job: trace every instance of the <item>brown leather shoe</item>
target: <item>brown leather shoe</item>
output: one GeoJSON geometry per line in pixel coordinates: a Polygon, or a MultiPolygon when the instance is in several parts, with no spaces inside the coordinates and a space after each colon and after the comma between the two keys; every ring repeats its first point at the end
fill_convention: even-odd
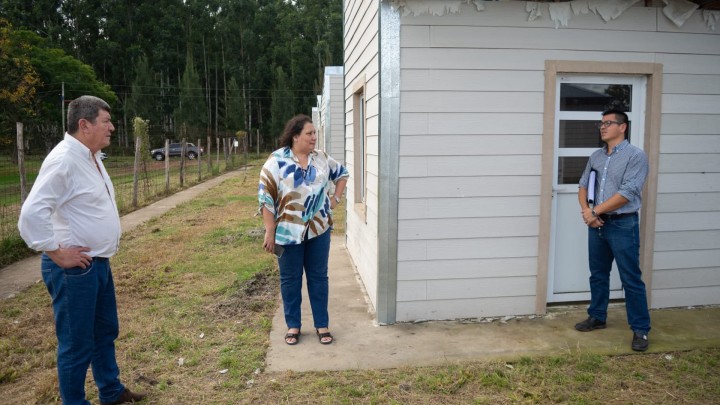
{"type": "Polygon", "coordinates": [[[131,403],[138,402],[145,398],[146,394],[142,393],[134,393],[126,388],[119,397],[115,401],[106,403],[101,403],[101,405],[114,405],[126,403],[131,403]]]}

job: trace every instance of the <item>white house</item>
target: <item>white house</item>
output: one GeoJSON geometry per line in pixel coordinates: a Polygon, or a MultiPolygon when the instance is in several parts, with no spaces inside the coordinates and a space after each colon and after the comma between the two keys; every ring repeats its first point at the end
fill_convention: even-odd
{"type": "MultiPolygon", "coordinates": [[[[629,109],[631,142],[645,149],[651,164],[641,211],[641,262],[652,308],[720,304],[720,12],[701,9],[689,1],[588,0],[556,3],[456,0],[345,0],[344,11],[346,165],[352,175],[348,183],[347,248],[381,323],[420,320],[545,313],[548,305],[589,300],[586,230],[578,215],[577,181],[588,155],[599,146],[594,125],[605,107],[614,103],[629,109]]],[[[615,279],[613,298],[623,298],[615,279]]]]}
{"type": "Polygon", "coordinates": [[[343,164],[345,163],[345,136],[343,102],[344,95],[343,80],[343,66],[329,66],[325,67],[322,96],[318,96],[317,118],[318,147],[326,152],[336,160],[343,164]]]}

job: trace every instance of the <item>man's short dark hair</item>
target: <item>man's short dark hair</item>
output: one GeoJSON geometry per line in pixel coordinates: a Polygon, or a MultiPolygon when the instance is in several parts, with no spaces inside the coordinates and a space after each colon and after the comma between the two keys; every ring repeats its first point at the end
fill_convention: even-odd
{"type": "Polygon", "coordinates": [[[620,124],[626,124],[630,121],[626,113],[620,110],[616,109],[611,109],[604,111],[602,114],[603,117],[607,115],[614,114],[615,116],[615,121],[616,121],[620,124]]]}
{"type": "Polygon", "coordinates": [[[97,97],[86,95],[69,102],[67,117],[67,130],[69,134],[73,135],[79,130],[79,120],[84,119],[93,123],[94,123],[99,114],[99,110],[104,110],[110,113],[111,109],[107,102],[97,97]]]}

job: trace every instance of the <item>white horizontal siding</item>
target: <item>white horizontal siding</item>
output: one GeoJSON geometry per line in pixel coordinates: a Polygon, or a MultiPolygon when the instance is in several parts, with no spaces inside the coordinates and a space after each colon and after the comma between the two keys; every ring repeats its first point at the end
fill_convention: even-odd
{"type": "Polygon", "coordinates": [[[509,196],[495,197],[481,196],[483,197],[449,198],[436,198],[428,197],[412,199],[400,199],[399,204],[399,219],[436,218],[466,218],[468,212],[473,212],[475,217],[490,216],[494,217],[513,216],[539,216],[539,196],[509,196]]]}
{"type": "Polygon", "coordinates": [[[720,207],[720,192],[715,193],[683,193],[663,194],[657,195],[657,213],[663,213],[715,211],[720,207]]]}
{"type": "Polygon", "coordinates": [[[528,277],[535,276],[537,272],[536,268],[537,262],[535,258],[522,257],[518,258],[462,259],[411,261],[402,261],[398,263],[398,280],[404,280],[408,281],[415,280],[456,279],[474,279],[509,277],[528,277]]]}
{"type": "Polygon", "coordinates": [[[429,135],[403,136],[400,141],[401,151],[401,156],[426,156],[429,150],[434,151],[434,156],[464,156],[521,155],[537,155],[540,151],[542,139],[540,135],[487,135],[479,134],[475,135],[465,134],[452,135],[446,134],[438,134],[434,136],[429,135]]]}
{"type": "MultiPolygon", "coordinates": [[[[365,82],[366,116],[366,129],[368,140],[378,136],[377,108],[379,63],[378,36],[378,20],[379,0],[362,1],[356,0],[345,4],[344,23],[345,28],[344,43],[344,78],[338,83],[344,83],[343,96],[340,103],[344,128],[345,147],[341,153],[345,153],[347,167],[351,175],[348,181],[347,194],[347,248],[373,305],[377,305],[378,269],[377,230],[377,159],[368,161],[366,168],[368,172],[367,186],[376,188],[367,192],[367,209],[364,216],[359,215],[354,208],[354,182],[358,180],[355,174],[353,120],[353,91],[361,79],[365,82]]],[[[367,153],[378,157],[377,142],[369,142],[367,153]]]]}
{"type": "Polygon", "coordinates": [[[715,305],[718,304],[718,297],[720,297],[720,286],[695,286],[697,287],[683,288],[653,289],[651,300],[651,308],[660,308],[690,306],[715,305]]]}
{"type": "Polygon", "coordinates": [[[656,232],[671,231],[702,230],[709,230],[720,229],[720,211],[713,211],[709,212],[690,212],[668,213],[658,213],[656,216],[656,232]]]}
{"type": "Polygon", "coordinates": [[[679,143],[691,143],[686,147],[691,147],[704,146],[702,142],[709,142],[713,145],[720,145],[720,137],[718,137],[718,128],[720,128],[720,115],[716,114],[714,115],[708,114],[704,115],[696,114],[664,114],[661,118],[661,128],[662,132],[661,149],[661,153],[671,152],[676,147],[684,147],[679,143]],[[693,137],[702,135],[709,135],[712,137],[701,140],[693,137]],[[677,138],[678,135],[684,135],[690,138],[677,138]]]}
{"type": "Polygon", "coordinates": [[[537,217],[495,217],[471,218],[455,218],[404,220],[399,222],[398,240],[462,239],[467,238],[497,238],[519,236],[536,236],[539,223],[537,217]]]}
{"type": "MultiPolygon", "coordinates": [[[[401,69],[467,69],[490,70],[519,70],[544,71],[545,60],[591,60],[599,62],[643,62],[652,63],[656,62],[656,54],[645,52],[619,52],[609,51],[601,52],[595,51],[543,50],[491,49],[435,48],[404,48],[401,52],[401,69]]],[[[696,57],[702,62],[711,63],[720,61],[720,56],[696,57]]],[[[716,73],[703,68],[697,68],[696,74],[711,73],[716,73]]],[[[668,63],[680,63],[680,60],[668,59],[668,63]]],[[[678,72],[684,71],[677,68],[678,72]]]]}
{"type": "Polygon", "coordinates": [[[509,297],[462,299],[436,300],[410,301],[406,302],[398,301],[396,318],[398,322],[431,319],[440,319],[475,318],[508,315],[508,314],[521,315],[532,314],[535,310],[535,296],[522,297],[514,296],[509,297]]]}
{"type": "Polygon", "coordinates": [[[541,155],[489,155],[487,156],[404,156],[400,158],[399,172],[401,177],[422,177],[433,176],[444,177],[490,175],[535,175],[541,168],[541,155]]]}
{"type": "Polygon", "coordinates": [[[655,241],[655,252],[686,250],[697,250],[720,249],[720,229],[714,229],[712,230],[671,231],[661,232],[657,233],[655,241]]]}
{"type": "Polygon", "coordinates": [[[653,275],[653,287],[657,289],[678,288],[691,288],[699,286],[713,286],[720,287],[720,267],[715,267],[687,269],[681,272],[677,271],[658,270],[653,275]]]}
{"type": "Polygon", "coordinates": [[[540,196],[540,176],[485,176],[480,177],[456,178],[458,177],[400,178],[400,188],[401,198],[427,198],[450,197],[459,198],[487,196],[491,197],[506,196],[540,196]]]}
{"type": "Polygon", "coordinates": [[[401,112],[424,112],[431,111],[439,113],[447,112],[468,113],[474,112],[489,113],[505,113],[526,112],[543,113],[543,92],[485,92],[431,91],[404,91],[401,108],[401,112]]]}
{"type": "Polygon", "coordinates": [[[659,173],[703,173],[707,172],[716,173],[720,173],[720,159],[717,154],[711,153],[699,153],[695,154],[665,154],[660,156],[659,169],[659,173]]]}
{"type": "Polygon", "coordinates": [[[669,114],[713,114],[720,111],[720,95],[708,95],[686,94],[665,94],[662,100],[663,112],[669,114]]]}
{"type": "Polygon", "coordinates": [[[424,69],[405,69],[401,77],[401,87],[405,92],[422,90],[429,91],[456,91],[460,92],[475,91],[504,92],[544,92],[543,84],[544,76],[543,71],[471,70],[450,69],[446,70],[424,69]]]}
{"type": "Polygon", "coordinates": [[[675,271],[684,273],[686,269],[712,267],[720,264],[720,250],[716,249],[708,249],[704,250],[697,249],[693,250],[668,252],[655,252],[654,257],[654,270],[670,270],[679,269],[675,271]]]}
{"type": "Polygon", "coordinates": [[[716,192],[720,191],[720,173],[668,173],[659,175],[658,186],[658,193],[693,192],[716,192]]]}
{"type": "Polygon", "coordinates": [[[663,94],[711,94],[715,95],[720,94],[720,78],[716,75],[700,75],[678,74],[665,74],[663,78],[663,94]]]}
{"type": "Polygon", "coordinates": [[[498,258],[512,258],[533,257],[537,256],[537,237],[508,237],[504,238],[485,238],[458,240],[428,240],[398,241],[398,261],[431,260],[481,259],[498,258]]]}

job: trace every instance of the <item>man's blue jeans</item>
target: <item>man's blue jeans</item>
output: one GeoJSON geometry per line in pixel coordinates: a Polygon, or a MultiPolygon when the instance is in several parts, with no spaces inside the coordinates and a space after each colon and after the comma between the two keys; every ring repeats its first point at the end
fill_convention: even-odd
{"type": "Polygon", "coordinates": [[[302,277],[304,268],[306,276],[308,292],[312,311],[315,328],[324,328],[329,326],[328,303],[329,288],[328,279],[328,263],[331,231],[329,230],[321,235],[296,245],[284,245],[284,251],[278,260],[280,269],[281,293],[283,301],[285,320],[288,328],[301,328],[302,277]]]}
{"type": "Polygon", "coordinates": [[[602,227],[596,228],[588,228],[589,267],[590,271],[591,304],[588,309],[588,315],[602,321],[606,321],[609,298],[610,272],[615,259],[625,294],[625,300],[628,323],[633,331],[644,334],[648,333],[650,329],[650,319],[647,302],[645,285],[641,277],[642,273],[639,264],[639,226],[637,214],[614,218],[608,218],[602,227]]]}
{"type": "Polygon", "coordinates": [[[114,285],[108,258],[94,258],[87,269],[77,268],[63,269],[54,263],[47,255],[43,254],[41,267],[43,279],[51,296],[55,320],[56,334],[58,340],[57,363],[59,386],[62,400],[64,405],[91,404],[85,398],[85,381],[88,367],[92,366],[94,379],[99,391],[100,402],[113,402],[121,395],[125,388],[119,379],[119,369],[116,362],[114,340],[118,337],[119,329],[114,285]]]}

